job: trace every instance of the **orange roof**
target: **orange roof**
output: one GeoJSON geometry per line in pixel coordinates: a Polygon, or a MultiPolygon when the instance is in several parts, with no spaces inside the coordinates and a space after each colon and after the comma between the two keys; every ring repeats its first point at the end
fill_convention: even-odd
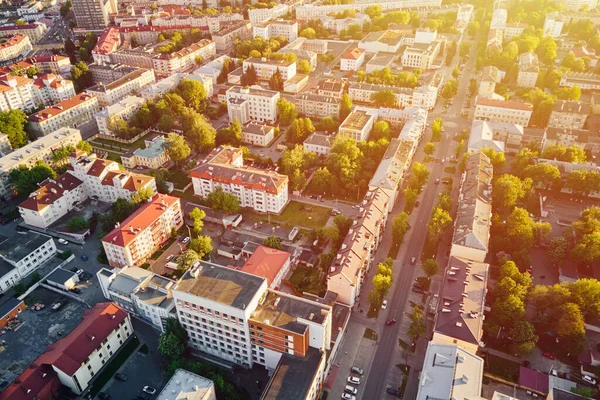
{"type": "Polygon", "coordinates": [[[0,44],[0,50],[19,44],[27,38],[27,36],[22,34],[17,34],[5,42],[1,43],[0,44]]]}
{"type": "Polygon", "coordinates": [[[260,245],[254,252],[244,265],[241,267],[241,271],[266,278],[269,287],[273,281],[285,264],[285,263],[289,261],[291,254],[287,252],[260,245]]]}
{"type": "Polygon", "coordinates": [[[26,77],[18,76],[4,75],[0,75],[0,92],[5,92],[13,90],[15,87],[19,87],[24,86],[29,83],[34,81],[26,77]]]}
{"type": "Polygon", "coordinates": [[[347,59],[352,59],[357,60],[365,53],[364,49],[357,48],[353,48],[353,49],[347,51],[342,57],[342,58],[347,59]]]}
{"type": "Polygon", "coordinates": [[[533,111],[533,105],[529,103],[511,100],[499,100],[487,98],[481,98],[481,97],[477,99],[476,105],[490,106],[495,107],[504,108],[517,109],[527,111],[533,111]]]}
{"type": "Polygon", "coordinates": [[[139,233],[143,231],[150,226],[161,217],[165,210],[169,208],[175,204],[180,202],[179,198],[158,193],[153,197],[151,202],[144,203],[139,209],[121,223],[119,227],[115,228],[102,239],[103,242],[125,247],[135,239],[139,233]]]}
{"type": "Polygon", "coordinates": [[[47,87],[56,88],[63,86],[69,81],[62,78],[61,76],[53,74],[39,74],[33,83],[36,87],[41,88],[47,87]]]}
{"type": "Polygon", "coordinates": [[[73,190],[80,186],[83,182],[69,172],[66,172],[60,176],[55,180],[46,180],[48,183],[42,186],[27,199],[20,204],[19,207],[36,211],[39,211],[52,204],[63,196],[64,192],[73,190]]]}
{"type": "Polygon", "coordinates": [[[116,45],[117,47],[120,42],[120,35],[119,30],[113,27],[109,27],[111,28],[106,29],[99,39],[93,51],[98,54],[107,54],[114,50],[116,45]]]}
{"type": "Polygon", "coordinates": [[[83,93],[76,95],[67,100],[58,103],[54,105],[29,116],[29,120],[33,122],[41,122],[48,119],[56,116],[70,109],[75,107],[88,101],[94,97],[87,94],[83,93]]]}
{"type": "Polygon", "coordinates": [[[87,175],[98,177],[100,177],[108,166],[116,162],[104,159],[97,158],[93,163],[89,170],[88,169],[87,175]]]}

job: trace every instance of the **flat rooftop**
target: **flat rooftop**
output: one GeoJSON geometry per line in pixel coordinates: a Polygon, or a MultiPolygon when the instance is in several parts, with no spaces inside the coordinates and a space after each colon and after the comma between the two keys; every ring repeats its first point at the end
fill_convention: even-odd
{"type": "Polygon", "coordinates": [[[340,127],[340,129],[344,129],[361,130],[365,127],[370,119],[373,118],[372,115],[362,110],[356,110],[352,111],[344,121],[340,127]]]}
{"type": "Polygon", "coordinates": [[[5,258],[17,262],[21,260],[52,239],[50,236],[45,235],[30,231],[23,233],[18,233],[11,237],[6,237],[0,236],[0,255],[5,258]]]}
{"type": "Polygon", "coordinates": [[[262,286],[266,284],[266,279],[239,271],[207,262],[200,261],[198,266],[187,271],[176,286],[174,290],[185,292],[229,306],[241,309],[244,309],[258,294],[262,286]]]}

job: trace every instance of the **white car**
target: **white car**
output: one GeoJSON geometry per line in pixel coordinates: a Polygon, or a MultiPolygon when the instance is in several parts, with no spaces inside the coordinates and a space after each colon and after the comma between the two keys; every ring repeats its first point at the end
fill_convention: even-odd
{"type": "Polygon", "coordinates": [[[583,375],[582,377],[584,381],[585,381],[593,385],[597,385],[595,384],[597,383],[595,379],[590,377],[591,376],[583,375]]]}
{"type": "Polygon", "coordinates": [[[143,389],[143,391],[147,393],[152,395],[156,393],[156,389],[152,387],[148,386],[145,386],[143,389]]]}
{"type": "Polygon", "coordinates": [[[182,239],[182,243],[185,244],[186,244],[190,241],[190,237],[186,237],[182,239]]]}
{"type": "Polygon", "coordinates": [[[356,400],[356,398],[355,396],[348,393],[342,393],[341,398],[345,400],[356,400]]]}
{"type": "Polygon", "coordinates": [[[76,272],[77,275],[80,276],[82,275],[84,271],[82,270],[84,269],[78,269],[76,272]]]}
{"type": "Polygon", "coordinates": [[[59,237],[58,242],[59,244],[66,245],[68,244],[68,241],[64,240],[66,239],[60,238],[59,237]]]}
{"type": "Polygon", "coordinates": [[[388,301],[387,300],[383,300],[381,308],[384,309],[386,309],[388,304],[388,301]]]}
{"type": "Polygon", "coordinates": [[[355,385],[359,385],[360,383],[360,378],[352,376],[350,376],[347,378],[347,382],[355,385]]]}

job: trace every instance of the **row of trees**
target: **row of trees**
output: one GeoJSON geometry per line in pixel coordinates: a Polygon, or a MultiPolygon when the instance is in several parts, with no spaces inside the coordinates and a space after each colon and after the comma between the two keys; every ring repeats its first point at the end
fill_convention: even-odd
{"type": "Polygon", "coordinates": [[[404,212],[410,213],[413,209],[417,200],[418,195],[421,193],[423,186],[427,181],[429,177],[429,171],[425,165],[419,162],[414,162],[411,168],[411,176],[408,183],[407,188],[403,190],[404,196],[404,212]]]}
{"type": "Polygon", "coordinates": [[[25,146],[28,142],[28,135],[25,129],[28,120],[26,114],[22,111],[18,109],[14,109],[6,112],[0,112],[0,132],[7,135],[7,136],[12,148],[15,149],[25,146]]]}
{"type": "Polygon", "coordinates": [[[170,40],[170,42],[160,47],[156,51],[157,53],[166,54],[170,54],[199,41],[205,36],[201,29],[197,28],[191,28],[193,29],[182,31],[176,30],[172,32],[164,31],[159,34],[157,38],[157,42],[162,42],[166,40],[170,40]]]}
{"type": "Polygon", "coordinates": [[[357,78],[358,82],[363,82],[377,84],[383,84],[387,86],[391,86],[413,88],[418,86],[420,82],[418,82],[422,72],[419,68],[412,71],[401,71],[396,74],[392,74],[390,67],[384,67],[383,69],[377,70],[370,73],[360,70],[357,73],[357,78]]]}
{"type": "Polygon", "coordinates": [[[290,180],[290,187],[294,190],[301,190],[306,185],[306,174],[309,169],[317,165],[317,157],[316,153],[305,150],[301,144],[296,144],[293,148],[286,150],[279,161],[280,172],[288,176],[290,180]]]}
{"type": "Polygon", "coordinates": [[[439,269],[439,265],[435,260],[439,243],[445,230],[451,226],[453,221],[450,214],[452,207],[452,200],[450,196],[451,191],[449,186],[445,191],[439,194],[437,203],[432,210],[427,226],[427,234],[423,249],[424,258],[421,266],[425,274],[429,277],[435,276],[439,269]]]}
{"type": "Polygon", "coordinates": [[[379,263],[376,274],[374,276],[372,281],[373,287],[369,293],[368,296],[370,304],[370,312],[376,312],[381,306],[384,298],[392,286],[393,270],[392,271],[393,262],[393,258],[387,258],[383,263],[379,263]]]}
{"type": "Polygon", "coordinates": [[[259,56],[270,58],[270,56],[288,43],[287,39],[282,36],[276,36],[269,39],[265,39],[259,36],[255,37],[255,38],[247,40],[236,40],[234,53],[236,58],[248,58],[256,55],[256,53],[251,54],[252,50],[258,52],[259,56]]]}

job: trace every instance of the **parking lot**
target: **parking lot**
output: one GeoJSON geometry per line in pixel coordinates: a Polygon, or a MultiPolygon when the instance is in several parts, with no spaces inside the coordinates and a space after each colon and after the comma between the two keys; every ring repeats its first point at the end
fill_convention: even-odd
{"type": "Polygon", "coordinates": [[[39,302],[46,306],[40,311],[33,311],[29,308],[19,315],[19,319],[25,322],[17,331],[7,331],[4,335],[0,336],[0,340],[5,340],[6,344],[1,352],[0,359],[0,381],[12,382],[28,365],[45,352],[47,346],[55,342],[66,335],[79,324],[86,308],[85,304],[71,300],[58,311],[51,310],[51,305],[61,297],[61,295],[43,288],[37,288],[25,300],[27,304],[39,302]]]}

